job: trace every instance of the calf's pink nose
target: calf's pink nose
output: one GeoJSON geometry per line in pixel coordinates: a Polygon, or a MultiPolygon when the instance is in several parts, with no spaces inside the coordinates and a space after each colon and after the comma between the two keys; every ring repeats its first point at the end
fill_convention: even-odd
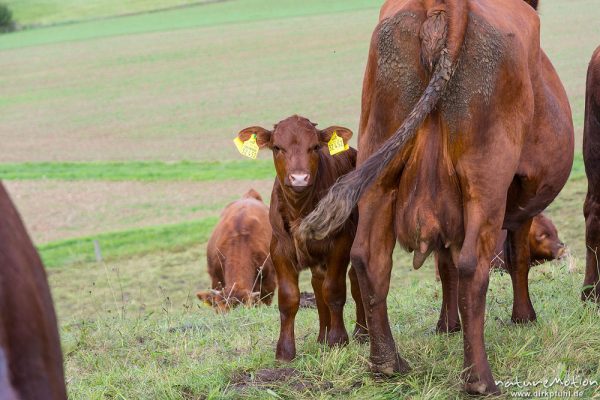
{"type": "Polygon", "coordinates": [[[290,174],[289,177],[291,185],[297,187],[303,187],[308,185],[308,183],[310,175],[308,174],[290,174]]]}

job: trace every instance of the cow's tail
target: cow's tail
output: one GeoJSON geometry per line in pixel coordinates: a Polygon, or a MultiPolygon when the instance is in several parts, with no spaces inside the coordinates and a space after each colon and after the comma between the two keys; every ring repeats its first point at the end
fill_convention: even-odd
{"type": "Polygon", "coordinates": [[[316,209],[305,218],[295,233],[301,240],[312,239],[323,239],[340,228],[348,218],[362,195],[376,180],[383,173],[389,176],[399,172],[390,170],[391,163],[395,169],[397,164],[392,162],[400,153],[406,143],[416,134],[417,130],[439,101],[455,68],[465,35],[468,21],[467,0],[446,0],[444,4],[428,11],[428,16],[422,26],[420,35],[422,51],[421,57],[426,67],[433,68],[432,75],[427,87],[409,115],[395,133],[357,169],[339,179],[331,188],[327,195],[321,200],[316,209]]]}

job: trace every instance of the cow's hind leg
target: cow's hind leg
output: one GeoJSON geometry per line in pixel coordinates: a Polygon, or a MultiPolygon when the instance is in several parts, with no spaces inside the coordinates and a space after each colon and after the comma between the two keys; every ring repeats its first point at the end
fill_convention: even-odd
{"type": "Polygon", "coordinates": [[[398,355],[390,327],[387,310],[387,299],[391,274],[392,262],[392,255],[395,243],[395,236],[393,224],[393,204],[395,200],[395,194],[381,190],[378,186],[374,186],[359,202],[359,220],[356,237],[351,252],[352,263],[356,270],[365,309],[370,342],[370,358],[372,371],[377,374],[391,375],[398,372],[407,372],[410,368],[407,362],[398,355]]]}
{"type": "Polygon", "coordinates": [[[528,279],[530,259],[529,234],[530,229],[533,219],[529,219],[514,231],[508,231],[505,246],[505,253],[506,265],[511,277],[513,289],[513,300],[512,321],[516,323],[524,323],[536,320],[536,314],[530,298],[528,284],[528,279]]]}
{"type": "Polygon", "coordinates": [[[368,341],[368,334],[367,325],[364,306],[361,293],[357,275],[354,266],[351,266],[349,273],[350,282],[351,288],[351,293],[356,306],[356,325],[353,333],[353,337],[359,342],[364,343],[368,341]]]}
{"type": "Polygon", "coordinates": [[[582,294],[581,297],[583,301],[590,300],[600,303],[600,212],[600,204],[588,194],[584,208],[584,213],[586,221],[586,245],[587,249],[586,260],[586,270],[582,294]]]}
{"type": "Polygon", "coordinates": [[[312,269],[312,277],[311,282],[315,296],[319,320],[319,332],[317,340],[320,343],[325,343],[327,333],[330,328],[330,312],[328,307],[324,300],[323,291],[324,273],[320,269],[320,267],[316,267],[312,269]]]}
{"type": "Polygon", "coordinates": [[[437,333],[451,333],[460,331],[461,327],[458,310],[458,271],[452,259],[451,253],[448,249],[440,250],[436,255],[436,264],[442,284],[442,290],[443,294],[442,307],[436,329],[437,333]]]}
{"type": "Polygon", "coordinates": [[[464,343],[464,369],[465,389],[468,393],[483,395],[500,393],[494,381],[485,350],[484,335],[484,323],[486,296],[489,282],[489,264],[501,227],[503,214],[501,209],[487,210],[474,204],[467,204],[465,216],[466,225],[464,242],[459,254],[457,262],[459,278],[459,307],[462,324],[464,343]],[[493,215],[501,217],[494,220],[493,215]]]}
{"type": "Polygon", "coordinates": [[[327,342],[330,346],[347,344],[349,340],[347,332],[344,324],[343,311],[346,299],[346,273],[349,261],[349,255],[347,250],[350,246],[351,239],[343,237],[342,241],[348,241],[347,246],[339,245],[342,243],[336,243],[327,260],[327,268],[323,285],[323,297],[329,309],[330,319],[329,331],[327,335],[327,342]]]}

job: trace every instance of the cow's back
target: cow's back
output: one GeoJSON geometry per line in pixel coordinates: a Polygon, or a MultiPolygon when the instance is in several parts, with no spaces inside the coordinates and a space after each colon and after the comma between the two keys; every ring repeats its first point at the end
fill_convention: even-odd
{"type": "Polygon", "coordinates": [[[0,344],[8,361],[10,378],[16,392],[24,399],[66,399],[66,392],[64,382],[63,363],[56,318],[44,267],[27,233],[23,224],[4,187],[0,183],[0,344]]]}
{"type": "Polygon", "coordinates": [[[268,218],[269,208],[261,201],[251,198],[245,198],[229,204],[223,212],[220,219],[211,236],[211,241],[219,248],[227,246],[229,241],[234,237],[241,236],[249,238],[255,238],[260,250],[266,249],[262,244],[270,241],[271,230],[268,218]]]}
{"type": "MultiPolygon", "coordinates": [[[[484,135],[482,131],[472,128],[489,122],[490,108],[507,109],[514,107],[499,92],[511,91],[514,98],[520,98],[514,88],[504,87],[500,75],[508,72],[512,74],[510,82],[531,90],[532,79],[539,79],[527,66],[539,64],[539,18],[533,9],[521,0],[468,0],[470,9],[466,34],[456,69],[438,106],[443,120],[453,135],[484,135]],[[506,9],[515,10],[506,18],[506,9]]],[[[387,115],[377,115],[381,119],[390,119],[388,126],[399,127],[413,108],[429,82],[430,76],[421,61],[421,41],[418,35],[427,16],[422,0],[389,0],[381,9],[380,22],[373,35],[371,49],[377,65],[373,74],[373,85],[377,91],[374,100],[384,106],[387,115]]],[[[379,135],[377,143],[386,139],[395,132],[394,130],[369,133],[379,135]]],[[[372,147],[362,141],[359,161],[366,159],[372,151],[362,152],[363,148],[372,147]]],[[[521,99],[529,109],[533,109],[533,98],[521,99]]]]}

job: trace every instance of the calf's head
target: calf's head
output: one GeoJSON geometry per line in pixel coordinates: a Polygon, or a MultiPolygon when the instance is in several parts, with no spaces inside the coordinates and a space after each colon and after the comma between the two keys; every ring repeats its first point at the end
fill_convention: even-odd
{"type": "Polygon", "coordinates": [[[206,304],[212,306],[216,312],[224,313],[237,306],[243,304],[251,306],[260,302],[261,292],[255,292],[235,290],[235,286],[234,288],[218,290],[211,289],[198,292],[197,297],[206,304]]]}
{"type": "Polygon", "coordinates": [[[531,255],[531,261],[539,263],[562,258],[566,252],[565,244],[559,239],[557,229],[551,220],[542,214],[538,214],[534,219],[530,229],[529,240],[531,255]]]}
{"type": "Polygon", "coordinates": [[[332,126],[322,130],[317,129],[316,124],[303,117],[294,115],[276,124],[273,130],[269,130],[257,126],[246,128],[239,132],[238,136],[240,140],[247,141],[254,135],[260,149],[268,148],[272,150],[277,176],[281,185],[298,193],[303,192],[314,185],[318,168],[321,149],[326,148],[334,133],[343,140],[346,145],[352,136],[352,132],[347,128],[336,126],[332,126]]]}

